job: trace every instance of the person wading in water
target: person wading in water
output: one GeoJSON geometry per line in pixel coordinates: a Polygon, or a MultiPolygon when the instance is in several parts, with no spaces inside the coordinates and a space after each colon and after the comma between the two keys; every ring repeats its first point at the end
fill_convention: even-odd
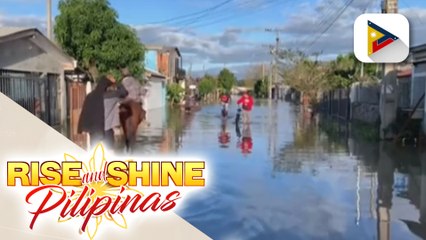
{"type": "Polygon", "coordinates": [[[229,94],[225,92],[221,94],[220,99],[222,106],[222,117],[226,117],[228,114],[228,108],[231,98],[229,94]]]}
{"type": "Polygon", "coordinates": [[[243,124],[247,124],[250,123],[250,113],[252,110],[254,105],[254,101],[253,97],[249,95],[247,91],[245,91],[243,95],[237,102],[237,104],[242,106],[242,111],[243,109],[242,116],[242,120],[243,124]]]}
{"type": "Polygon", "coordinates": [[[133,147],[136,142],[136,136],[138,127],[141,122],[145,120],[146,115],[146,111],[142,107],[143,91],[142,86],[137,79],[132,76],[128,68],[125,68],[121,71],[124,78],[121,82],[128,93],[127,97],[121,103],[119,108],[120,120],[121,126],[122,126],[125,139],[126,149],[128,151],[132,151],[133,147]]]}
{"type": "Polygon", "coordinates": [[[89,134],[90,140],[90,148],[92,148],[98,143],[104,140],[105,134],[105,114],[104,99],[104,95],[108,87],[109,87],[113,84],[113,80],[111,80],[106,76],[102,76],[97,83],[95,89],[88,94],[85,99],[83,105],[78,124],[77,132],[80,134],[85,133],[89,134]]]}
{"type": "Polygon", "coordinates": [[[119,103],[121,99],[125,98],[128,94],[127,90],[120,84],[115,83],[115,79],[113,76],[109,76],[109,79],[112,79],[114,83],[110,86],[104,94],[105,121],[105,142],[109,148],[114,148],[114,128],[120,127],[119,110],[119,103]]]}

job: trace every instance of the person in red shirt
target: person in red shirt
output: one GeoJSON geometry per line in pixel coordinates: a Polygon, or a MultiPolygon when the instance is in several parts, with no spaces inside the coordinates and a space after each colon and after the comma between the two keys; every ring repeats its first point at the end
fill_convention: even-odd
{"type": "Polygon", "coordinates": [[[241,98],[236,102],[238,103],[236,104],[241,105],[243,111],[242,112],[242,119],[243,123],[250,123],[250,112],[252,111],[254,104],[254,99],[253,97],[249,95],[247,91],[245,91],[241,98]]]}
{"type": "Polygon", "coordinates": [[[225,93],[224,93],[220,96],[220,100],[223,107],[222,111],[222,115],[225,116],[227,115],[229,103],[230,102],[230,98],[229,94],[225,93]]]}

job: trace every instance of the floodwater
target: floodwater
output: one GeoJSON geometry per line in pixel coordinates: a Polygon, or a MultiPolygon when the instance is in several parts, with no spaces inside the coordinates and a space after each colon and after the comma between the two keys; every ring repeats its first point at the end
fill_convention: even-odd
{"type": "Polygon", "coordinates": [[[223,121],[220,117],[220,105],[207,106],[192,115],[186,115],[175,110],[166,114],[164,110],[149,114],[150,127],[142,130],[137,149],[142,153],[164,152],[187,156],[204,156],[210,168],[210,177],[209,187],[191,196],[177,214],[214,239],[263,239],[267,240],[282,239],[381,239],[421,239],[426,237],[426,163],[421,161],[423,156],[419,149],[353,140],[340,131],[325,131],[314,122],[307,121],[297,112],[297,108],[285,102],[273,103],[266,101],[257,103],[250,126],[242,126],[238,129],[234,123],[236,108],[231,106],[229,120],[223,121]]]}

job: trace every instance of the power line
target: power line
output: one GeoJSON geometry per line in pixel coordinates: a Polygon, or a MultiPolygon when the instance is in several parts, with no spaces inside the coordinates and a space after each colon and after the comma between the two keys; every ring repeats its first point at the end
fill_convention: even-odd
{"type": "Polygon", "coordinates": [[[234,0],[227,0],[218,4],[203,10],[183,15],[178,16],[163,20],[149,23],[147,24],[155,24],[168,23],[173,21],[176,20],[187,18],[192,16],[196,16],[213,10],[217,9],[233,1],[234,0]]]}
{"type": "Polygon", "coordinates": [[[355,0],[349,0],[342,9],[339,13],[327,27],[327,28],[323,30],[317,38],[314,38],[314,39],[308,47],[308,52],[314,44],[331,28],[334,24],[342,15],[352,3],[355,0]]]}
{"type": "MultiPolygon", "coordinates": [[[[337,15],[337,14],[339,11],[340,10],[333,11],[333,9],[336,9],[334,5],[334,4],[338,4],[336,2],[336,0],[330,0],[328,6],[331,6],[327,8],[328,10],[322,16],[321,22],[320,20],[318,23],[316,29],[318,29],[318,31],[313,33],[313,35],[319,34],[321,30],[322,30],[326,23],[328,23],[330,19],[327,17],[331,17],[337,15]]],[[[308,40],[312,39],[312,35],[307,35],[304,37],[297,41],[303,43],[308,42],[308,40]]],[[[339,9],[342,10],[344,6],[344,5],[339,9]]]]}
{"type": "Polygon", "coordinates": [[[176,18],[172,20],[165,22],[159,22],[162,23],[167,23],[170,25],[185,25],[185,26],[193,24],[201,21],[214,13],[220,15],[219,13],[227,12],[229,10],[234,10],[232,9],[237,8],[244,7],[245,5],[249,5],[252,3],[257,1],[255,0],[247,0],[243,2],[236,3],[230,6],[231,1],[226,1],[208,9],[196,13],[190,14],[189,15],[182,18],[176,18]],[[227,4],[228,6],[222,7],[227,4]],[[177,20],[178,21],[173,21],[173,20],[177,20]]]}
{"type": "MultiPolygon", "coordinates": [[[[251,15],[255,15],[260,13],[268,9],[273,6],[282,4],[283,3],[278,0],[271,0],[263,4],[264,7],[261,10],[257,9],[255,13],[251,12],[247,12],[240,14],[236,14],[233,12],[227,15],[222,15],[224,16],[214,19],[210,19],[213,21],[208,21],[203,23],[203,21],[197,21],[201,24],[199,24],[188,27],[185,26],[180,28],[179,30],[182,30],[186,28],[190,29],[194,29],[208,26],[224,22],[228,20],[237,19],[237,18],[246,16],[251,15]]],[[[190,24],[194,24],[198,22],[194,21],[194,22],[190,24]]]]}

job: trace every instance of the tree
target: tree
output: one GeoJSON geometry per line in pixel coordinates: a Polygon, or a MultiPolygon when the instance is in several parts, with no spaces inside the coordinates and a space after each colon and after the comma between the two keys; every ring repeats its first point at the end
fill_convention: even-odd
{"type": "Polygon", "coordinates": [[[264,98],[268,97],[268,93],[269,89],[268,85],[269,85],[266,80],[257,80],[254,86],[254,93],[256,98],[264,98]]]}
{"type": "Polygon", "coordinates": [[[331,90],[341,88],[346,88],[350,86],[355,80],[355,75],[357,70],[356,61],[355,57],[348,55],[339,55],[336,59],[330,63],[329,68],[330,72],[329,73],[329,80],[327,86],[328,89],[331,90]]]}
{"type": "Polygon", "coordinates": [[[213,77],[209,75],[205,75],[201,80],[198,87],[200,96],[203,97],[204,97],[213,92],[216,88],[216,81],[213,77]]]}
{"type": "Polygon", "coordinates": [[[218,78],[218,84],[220,88],[228,92],[231,90],[234,85],[236,85],[237,81],[235,76],[229,69],[225,68],[219,73],[218,78]]]}
{"type": "Polygon", "coordinates": [[[177,83],[174,83],[167,85],[167,96],[169,101],[172,105],[177,104],[181,101],[185,91],[185,89],[181,87],[182,86],[177,83]]]}
{"type": "Polygon", "coordinates": [[[319,92],[324,89],[324,85],[326,84],[327,80],[328,66],[325,64],[320,64],[319,62],[308,59],[303,59],[293,64],[293,66],[285,70],[284,77],[286,84],[292,87],[303,94],[308,97],[312,105],[318,100],[317,97],[319,92]]]}
{"type": "Polygon", "coordinates": [[[65,52],[74,57],[79,62],[80,66],[91,74],[93,78],[97,79],[98,75],[104,73],[113,72],[117,73],[118,68],[128,66],[133,73],[137,75],[141,73],[143,69],[144,51],[144,46],[140,43],[136,34],[131,28],[118,22],[118,15],[116,11],[111,8],[108,0],[61,0],[58,5],[60,14],[56,17],[54,31],[57,42],[61,45],[65,52]]]}

